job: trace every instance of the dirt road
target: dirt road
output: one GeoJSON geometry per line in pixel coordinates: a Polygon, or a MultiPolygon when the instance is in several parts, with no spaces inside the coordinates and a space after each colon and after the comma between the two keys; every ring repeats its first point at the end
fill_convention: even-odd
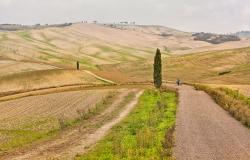
{"type": "Polygon", "coordinates": [[[233,118],[225,111],[212,100],[207,94],[202,91],[195,91],[192,87],[188,86],[182,86],[179,91],[180,93],[180,99],[179,108],[177,113],[176,134],[176,146],[174,149],[174,154],[177,160],[250,160],[250,130],[244,126],[239,122],[233,118]]]}
{"type": "Polygon", "coordinates": [[[90,121],[88,126],[83,128],[76,128],[72,130],[67,131],[57,138],[40,145],[28,150],[22,151],[8,155],[1,158],[4,159],[18,160],[27,159],[31,159],[29,160],[38,159],[42,160],[47,159],[72,159],[78,154],[82,154],[86,152],[90,147],[105,136],[109,129],[111,129],[114,125],[118,123],[125,117],[126,117],[136,104],[140,95],[144,92],[137,90],[130,90],[122,94],[114,101],[112,105],[105,110],[102,114],[98,115],[92,119],[90,121]],[[131,101],[125,105],[119,113],[114,117],[110,120],[105,120],[109,114],[110,116],[117,108],[122,106],[120,106],[124,99],[131,91],[136,93],[135,97],[131,101]],[[92,126],[99,126],[97,128],[92,126]]]}

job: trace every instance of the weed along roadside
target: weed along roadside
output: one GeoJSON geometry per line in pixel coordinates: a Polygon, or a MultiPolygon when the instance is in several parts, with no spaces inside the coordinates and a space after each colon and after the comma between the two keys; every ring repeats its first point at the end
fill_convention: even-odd
{"type": "Polygon", "coordinates": [[[121,122],[118,125],[114,126],[105,138],[99,142],[84,155],[78,155],[74,158],[78,160],[101,159],[168,159],[172,159],[173,134],[175,122],[175,117],[177,105],[177,94],[172,91],[168,91],[146,90],[140,98],[138,103],[131,113],[121,122]]]}
{"type": "Polygon", "coordinates": [[[212,97],[215,101],[218,104],[231,115],[236,119],[246,126],[250,128],[250,102],[248,97],[243,95],[238,91],[223,87],[217,88],[213,88],[205,85],[195,84],[194,87],[198,90],[202,90],[204,91],[212,97]]]}

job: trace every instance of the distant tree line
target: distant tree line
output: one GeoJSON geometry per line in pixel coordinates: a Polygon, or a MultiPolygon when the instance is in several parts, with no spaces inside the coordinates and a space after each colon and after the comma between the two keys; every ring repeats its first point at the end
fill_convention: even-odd
{"type": "Polygon", "coordinates": [[[64,23],[62,24],[49,24],[51,25],[47,24],[43,25],[39,24],[31,25],[13,24],[0,24],[0,30],[5,31],[15,31],[29,29],[39,29],[51,27],[65,27],[70,26],[73,24],[71,23],[64,23]]]}
{"type": "Polygon", "coordinates": [[[241,40],[238,36],[230,34],[231,35],[216,34],[210,33],[206,33],[202,32],[200,33],[195,33],[191,36],[193,36],[195,41],[203,41],[214,44],[218,44],[230,41],[239,41],[241,40]]]}
{"type": "Polygon", "coordinates": [[[237,32],[233,35],[235,35],[239,37],[246,38],[250,38],[250,31],[239,31],[241,32],[237,32]]]}

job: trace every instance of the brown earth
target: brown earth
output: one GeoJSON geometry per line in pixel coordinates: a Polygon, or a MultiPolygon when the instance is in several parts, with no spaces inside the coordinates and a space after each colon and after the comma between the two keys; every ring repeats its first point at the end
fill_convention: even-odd
{"type": "Polygon", "coordinates": [[[89,106],[91,106],[99,101],[108,94],[111,90],[91,90],[87,91],[80,91],[66,92],[50,94],[46,95],[34,96],[24,98],[5,102],[0,103],[0,121],[13,118],[18,119],[29,116],[34,115],[37,117],[53,116],[60,117],[63,113],[66,118],[75,118],[77,115],[77,109],[83,109],[89,106]]]}
{"type": "Polygon", "coordinates": [[[174,154],[177,160],[250,160],[250,133],[249,129],[245,127],[239,122],[232,117],[212,100],[205,92],[201,91],[195,91],[192,87],[188,86],[183,86],[179,88],[180,98],[179,108],[177,112],[176,135],[176,146],[174,149],[174,154]]]}
{"type": "Polygon", "coordinates": [[[62,121],[64,124],[74,122],[80,117],[82,113],[86,113],[90,110],[92,110],[99,106],[105,102],[110,103],[115,99],[122,93],[128,91],[125,89],[102,89],[100,90],[96,89],[94,90],[88,90],[74,91],[64,92],[42,95],[31,96],[3,102],[0,103],[0,157],[5,154],[17,149],[28,146],[31,144],[38,142],[43,141],[49,138],[50,139],[57,135],[62,127],[62,121]]]}
{"type": "Polygon", "coordinates": [[[63,159],[71,159],[78,154],[82,154],[87,151],[90,147],[98,141],[105,136],[109,129],[113,127],[113,126],[121,121],[132,109],[136,104],[140,95],[142,94],[142,91],[134,90],[128,90],[120,94],[118,98],[114,101],[112,105],[99,115],[95,116],[94,118],[90,119],[89,125],[86,127],[76,127],[75,129],[66,131],[57,138],[39,145],[37,145],[31,149],[16,152],[1,158],[0,159],[19,159],[17,160],[24,159],[52,159],[56,158],[63,159]],[[110,121],[104,120],[117,109],[124,100],[127,95],[135,91],[136,95],[132,100],[124,106],[118,115],[113,118],[110,121]],[[100,125],[100,128],[93,127],[100,125]]]}
{"type": "Polygon", "coordinates": [[[0,77],[0,86],[1,90],[0,92],[0,96],[6,94],[4,93],[19,91],[37,90],[37,89],[53,87],[57,87],[76,84],[89,85],[94,85],[110,83],[100,78],[90,72],[85,71],[81,70],[77,71],[78,70],[56,69],[51,69],[49,70],[43,70],[20,73],[18,73],[0,77]]]}

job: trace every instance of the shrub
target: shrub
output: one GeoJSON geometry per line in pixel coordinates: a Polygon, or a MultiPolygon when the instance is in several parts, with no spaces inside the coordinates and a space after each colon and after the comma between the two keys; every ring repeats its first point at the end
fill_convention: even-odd
{"type": "Polygon", "coordinates": [[[231,71],[223,71],[221,72],[218,73],[219,76],[231,73],[231,71]]]}
{"type": "Polygon", "coordinates": [[[59,119],[58,117],[58,122],[61,130],[63,130],[68,127],[67,126],[66,120],[62,115],[59,119]]]}

